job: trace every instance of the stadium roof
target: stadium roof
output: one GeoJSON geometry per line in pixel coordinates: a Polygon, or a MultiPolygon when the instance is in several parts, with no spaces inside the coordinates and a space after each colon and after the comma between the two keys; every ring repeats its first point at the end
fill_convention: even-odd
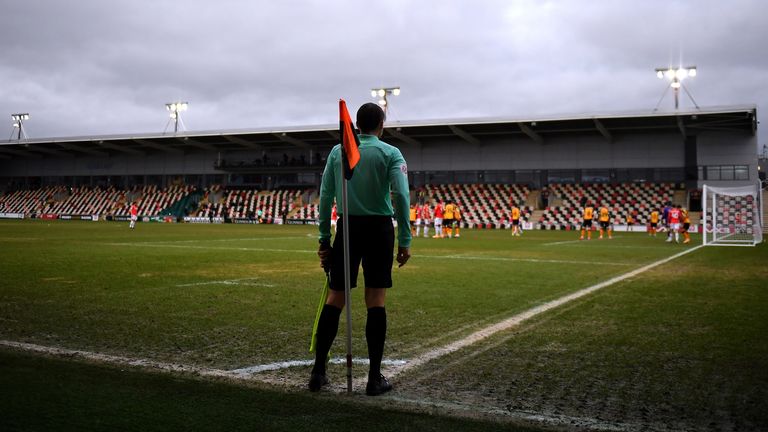
{"type": "MultiPolygon", "coordinates": [[[[683,136],[704,131],[718,131],[739,132],[755,135],[757,127],[756,106],[744,106],[704,108],[686,111],[614,113],[521,119],[498,118],[455,119],[423,121],[387,122],[384,140],[395,145],[406,143],[419,146],[426,143],[460,139],[473,144],[480,144],[485,138],[509,136],[530,139],[532,143],[545,143],[548,137],[560,135],[596,135],[610,141],[621,135],[653,132],[679,133],[683,136]]],[[[325,151],[338,142],[338,124],[279,128],[151,134],[113,135],[0,141],[0,159],[25,158],[128,155],[175,154],[216,151],[221,152],[252,150],[284,150],[294,148],[313,151],[325,151]]]]}

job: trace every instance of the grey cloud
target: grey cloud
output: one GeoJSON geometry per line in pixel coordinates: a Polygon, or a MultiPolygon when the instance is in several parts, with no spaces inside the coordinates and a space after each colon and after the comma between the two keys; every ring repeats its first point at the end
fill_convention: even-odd
{"type": "Polygon", "coordinates": [[[653,108],[667,85],[654,77],[652,68],[681,59],[698,64],[701,74],[687,84],[701,105],[764,103],[768,95],[761,84],[768,61],[761,53],[766,31],[760,20],[768,13],[768,4],[758,0],[723,3],[715,1],[497,1],[467,2],[455,0],[365,2],[308,0],[283,2],[218,1],[153,2],[83,0],[70,2],[31,0],[6,4],[0,37],[11,42],[0,46],[0,57],[11,60],[0,65],[0,79],[13,85],[0,88],[0,112],[31,111],[30,132],[37,136],[50,136],[160,131],[167,120],[163,104],[179,98],[191,102],[184,121],[193,130],[336,123],[335,99],[345,97],[351,106],[370,101],[369,88],[381,85],[402,85],[403,95],[392,100],[391,118],[402,120],[481,116],[521,116],[653,108]]]}

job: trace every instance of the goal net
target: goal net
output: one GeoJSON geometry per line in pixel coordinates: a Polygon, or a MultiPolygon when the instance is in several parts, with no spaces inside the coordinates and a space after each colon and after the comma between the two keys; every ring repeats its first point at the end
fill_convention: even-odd
{"type": "Polygon", "coordinates": [[[703,210],[702,216],[704,245],[749,246],[754,246],[761,242],[763,234],[762,221],[761,189],[756,185],[737,187],[715,187],[704,185],[702,198],[703,210]]]}

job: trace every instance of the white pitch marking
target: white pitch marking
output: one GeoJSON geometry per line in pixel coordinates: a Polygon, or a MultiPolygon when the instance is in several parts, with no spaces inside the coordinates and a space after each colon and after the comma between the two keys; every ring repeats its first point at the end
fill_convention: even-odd
{"type": "Polygon", "coordinates": [[[679,253],[602,282],[580,290],[573,293],[535,307],[492,325],[477,331],[462,339],[432,350],[418,356],[401,366],[392,368],[389,372],[392,377],[396,376],[406,371],[474,344],[502,331],[512,328],[533,317],[606,287],[623,281],[703,247],[703,244],[686,250],[679,253]]]}
{"type": "Polygon", "coordinates": [[[558,245],[573,243],[576,243],[583,242],[583,240],[573,240],[569,241],[563,241],[547,243],[544,243],[543,246],[558,245]]]}
{"type": "Polygon", "coordinates": [[[603,265],[626,266],[631,266],[634,264],[628,263],[607,262],[589,261],[567,260],[537,259],[527,258],[497,257],[470,256],[466,255],[415,255],[414,258],[447,259],[470,260],[503,261],[510,262],[521,262],[566,264],[589,265],[603,265]]]}
{"type": "MultiPolygon", "coordinates": [[[[591,240],[586,240],[576,239],[578,240],[564,241],[547,243],[541,244],[544,246],[560,245],[565,244],[573,244],[578,243],[591,242],[591,240]]],[[[622,238],[622,236],[614,236],[610,238],[606,240],[618,239],[622,238]]],[[[597,241],[598,241],[602,240],[598,238],[597,241]]]]}
{"type": "Polygon", "coordinates": [[[181,284],[175,286],[178,287],[201,286],[208,285],[246,285],[253,286],[274,287],[274,284],[270,284],[254,282],[248,283],[243,281],[251,281],[258,280],[259,278],[250,277],[252,278],[247,278],[227,280],[222,280],[202,282],[195,283],[181,284]]]}
{"type": "MultiPolygon", "coordinates": [[[[294,360],[290,361],[277,362],[268,364],[258,365],[228,371],[239,375],[247,375],[254,374],[266,371],[280,370],[292,367],[305,366],[310,366],[314,364],[314,360],[294,360]]],[[[400,366],[406,364],[408,360],[392,359],[382,359],[382,365],[393,366],[400,366]]],[[[353,358],[353,364],[359,364],[366,365],[370,363],[369,359],[365,358],[353,358]]],[[[346,358],[333,358],[328,362],[332,364],[346,364],[346,358]]]]}
{"type": "Polygon", "coordinates": [[[146,245],[156,244],[160,245],[163,244],[186,243],[195,243],[218,242],[224,242],[231,241],[235,242],[240,241],[251,241],[274,240],[288,240],[299,239],[303,240],[307,237],[301,236],[285,236],[281,237],[261,237],[239,238],[208,239],[177,240],[173,240],[154,242],[138,242],[134,244],[148,244],[146,245]]]}
{"type": "Polygon", "coordinates": [[[150,243],[106,243],[106,245],[121,246],[151,247],[160,248],[171,248],[192,249],[215,250],[228,250],[245,251],[268,252],[306,253],[316,253],[316,251],[310,250],[286,249],[255,248],[245,247],[223,247],[201,246],[166,244],[150,243]]]}
{"type": "Polygon", "coordinates": [[[135,359],[124,357],[86,351],[43,346],[34,344],[4,340],[0,340],[0,345],[18,349],[25,351],[35,352],[62,357],[80,357],[86,359],[112,364],[146,367],[174,372],[190,372],[199,374],[204,376],[227,377],[238,377],[238,375],[224,370],[204,368],[193,366],[160,362],[144,359],[135,359]]]}
{"type": "MultiPolygon", "coordinates": [[[[631,263],[604,262],[592,261],[562,260],[534,259],[505,257],[457,255],[415,255],[411,258],[443,259],[458,260],[475,260],[517,262],[527,262],[553,264],[603,265],[608,266],[631,266],[631,263]]],[[[106,243],[107,245],[166,248],[198,249],[213,250],[228,250],[245,251],[268,252],[303,253],[316,253],[316,250],[282,249],[240,247],[225,247],[181,245],[148,243],[106,243]]]]}

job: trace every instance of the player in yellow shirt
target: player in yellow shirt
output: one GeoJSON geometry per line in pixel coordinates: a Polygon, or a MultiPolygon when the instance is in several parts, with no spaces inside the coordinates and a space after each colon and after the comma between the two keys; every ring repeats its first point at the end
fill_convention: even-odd
{"type": "Polygon", "coordinates": [[[412,236],[416,236],[416,229],[417,223],[416,225],[417,217],[417,211],[415,205],[412,203],[410,206],[410,215],[409,213],[412,236]]]}
{"type": "Polygon", "coordinates": [[[586,232],[587,240],[591,240],[591,232],[594,210],[593,206],[589,203],[587,203],[583,211],[583,219],[582,223],[580,240],[583,240],[586,232]]]}
{"type": "Polygon", "coordinates": [[[520,221],[520,210],[517,206],[513,205],[511,212],[512,236],[521,236],[520,221]]]}
{"type": "Polygon", "coordinates": [[[456,238],[460,238],[461,213],[459,208],[458,205],[457,205],[454,211],[455,229],[454,227],[455,236],[456,238]]]}
{"type": "Polygon", "coordinates": [[[456,209],[456,205],[450,199],[446,201],[444,209],[443,223],[444,231],[450,239],[453,237],[453,229],[455,221],[454,217],[455,217],[454,213],[456,209]]]}
{"type": "Polygon", "coordinates": [[[654,209],[651,213],[650,215],[650,219],[649,236],[651,235],[655,237],[657,232],[657,228],[659,220],[659,211],[658,209],[654,209]]]}
{"type": "Polygon", "coordinates": [[[610,213],[608,208],[603,205],[599,210],[599,214],[598,219],[600,228],[600,232],[599,239],[603,239],[604,232],[607,231],[608,237],[610,240],[612,237],[612,230],[610,224],[610,213]]]}
{"type": "Polygon", "coordinates": [[[683,244],[691,242],[690,235],[688,231],[690,227],[690,222],[689,213],[687,209],[681,207],[681,217],[683,224],[681,231],[684,237],[683,244]]]}
{"type": "Polygon", "coordinates": [[[633,217],[631,213],[627,213],[626,218],[627,231],[632,231],[633,229],[634,222],[635,222],[633,217]]]}

